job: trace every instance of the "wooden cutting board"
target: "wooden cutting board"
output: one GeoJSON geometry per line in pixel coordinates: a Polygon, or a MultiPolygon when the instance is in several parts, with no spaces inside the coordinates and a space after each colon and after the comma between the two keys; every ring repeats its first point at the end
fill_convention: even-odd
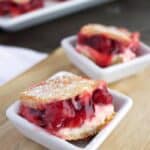
{"type": "MultiPolygon", "coordinates": [[[[125,79],[109,85],[110,88],[115,89],[124,93],[128,95],[133,98],[134,105],[131,110],[127,115],[112,133],[101,146],[101,150],[150,150],[150,67],[135,75],[125,79]]],[[[57,49],[54,53],[50,54],[47,59],[46,59],[18,77],[1,87],[0,88],[0,144],[1,150],[41,150],[45,149],[45,148],[33,142],[22,136],[6,118],[5,112],[8,106],[18,99],[19,93],[31,84],[36,83],[49,77],[53,74],[59,71],[64,70],[72,72],[81,75],[85,75],[79,71],[74,65],[72,65],[65,55],[62,49],[57,49]]]]}

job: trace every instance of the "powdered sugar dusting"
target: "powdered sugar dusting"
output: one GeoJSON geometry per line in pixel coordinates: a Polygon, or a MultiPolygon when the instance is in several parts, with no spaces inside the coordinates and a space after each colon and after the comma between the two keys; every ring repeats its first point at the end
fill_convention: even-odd
{"type": "Polygon", "coordinates": [[[53,100],[62,100],[71,98],[84,92],[84,91],[88,91],[89,92],[93,90],[97,85],[98,87],[99,82],[92,80],[86,79],[79,76],[77,76],[71,73],[62,72],[53,76],[46,81],[45,84],[39,85],[29,89],[23,93],[28,96],[34,96],[43,100],[45,100],[46,103],[47,99],[49,102],[53,100]]]}

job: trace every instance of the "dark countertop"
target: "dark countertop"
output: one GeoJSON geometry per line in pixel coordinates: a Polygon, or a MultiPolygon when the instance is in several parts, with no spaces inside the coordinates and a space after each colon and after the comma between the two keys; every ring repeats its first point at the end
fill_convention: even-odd
{"type": "Polygon", "coordinates": [[[140,31],[142,35],[142,40],[148,44],[150,44],[150,18],[149,20],[150,12],[150,1],[148,0],[117,0],[117,1],[87,9],[71,15],[66,16],[62,18],[58,18],[58,19],[41,24],[30,28],[15,32],[7,32],[0,30],[0,43],[3,44],[8,45],[12,45],[26,47],[42,51],[46,51],[49,52],[55,48],[59,46],[61,39],[69,35],[75,34],[79,29],[82,25],[92,22],[106,24],[121,26],[129,28],[132,31],[140,31]]]}

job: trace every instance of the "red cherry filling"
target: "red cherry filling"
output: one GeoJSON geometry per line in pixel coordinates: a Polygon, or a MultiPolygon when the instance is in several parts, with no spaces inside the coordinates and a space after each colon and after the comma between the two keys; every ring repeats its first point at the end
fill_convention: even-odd
{"type": "Polygon", "coordinates": [[[27,118],[27,120],[39,126],[44,127],[45,127],[45,122],[43,121],[43,117],[44,111],[40,110],[37,111],[37,110],[30,108],[24,105],[21,105],[20,108],[19,112],[21,116],[23,116],[27,118]]]}
{"type": "Polygon", "coordinates": [[[112,97],[107,90],[107,89],[100,88],[95,90],[92,94],[88,93],[84,93],[84,94],[80,96],[75,96],[77,97],[68,100],[58,101],[48,104],[45,105],[38,109],[34,109],[29,107],[22,104],[20,107],[19,114],[25,118],[29,121],[43,128],[52,133],[54,133],[60,129],[66,127],[72,128],[75,127],[79,127],[83,124],[86,119],[90,119],[94,117],[95,109],[95,105],[104,104],[111,104],[112,102],[112,97]]]}
{"type": "Polygon", "coordinates": [[[44,3],[44,1],[42,0],[30,0],[29,2],[23,3],[17,3],[12,0],[6,0],[4,1],[0,1],[0,16],[5,15],[17,16],[21,14],[23,14],[27,12],[32,11],[39,8],[43,7],[44,3]]]}
{"type": "Polygon", "coordinates": [[[109,55],[115,52],[115,53],[119,53],[122,49],[122,44],[114,40],[108,38],[107,36],[103,35],[96,35],[88,36],[84,34],[80,33],[78,35],[78,43],[81,44],[89,46],[97,51],[101,53],[107,54],[109,55]]]}
{"type": "MultiPolygon", "coordinates": [[[[139,34],[137,33],[132,33],[131,36],[132,42],[127,44],[127,43],[120,42],[109,38],[105,35],[94,35],[90,36],[80,33],[78,35],[78,41],[77,41],[79,45],[88,46],[89,48],[89,52],[88,52],[98,65],[102,67],[106,67],[110,65],[111,64],[112,56],[112,55],[117,54],[124,52],[127,48],[130,48],[135,54],[138,51],[139,47],[139,34]]],[[[80,51],[82,51],[81,49],[80,51]]]]}
{"type": "Polygon", "coordinates": [[[108,104],[112,103],[112,98],[111,93],[110,95],[108,91],[105,87],[105,89],[96,89],[93,94],[93,98],[92,98],[95,103],[99,103],[108,104]]]}

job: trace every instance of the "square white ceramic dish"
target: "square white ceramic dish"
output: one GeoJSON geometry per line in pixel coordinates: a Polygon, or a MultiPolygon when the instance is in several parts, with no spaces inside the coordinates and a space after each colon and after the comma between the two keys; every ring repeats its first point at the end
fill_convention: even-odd
{"type": "Polygon", "coordinates": [[[69,0],[65,2],[53,2],[50,0],[46,0],[45,5],[43,8],[37,10],[21,15],[17,17],[9,17],[3,16],[5,17],[0,17],[0,27],[6,30],[13,31],[21,29],[37,24],[41,23],[47,20],[49,20],[66,15],[67,14],[75,12],[85,8],[95,6],[95,5],[110,1],[113,1],[111,0],[69,0]]]}
{"type": "MultiPolygon", "coordinates": [[[[109,135],[112,131],[119,123],[127,113],[128,112],[132,105],[132,99],[118,92],[111,90],[110,91],[113,97],[113,101],[115,109],[116,114],[112,121],[104,128],[94,137],[89,141],[72,142],[68,142],[59,138],[56,137],[48,133],[44,130],[29,122],[18,114],[18,110],[19,108],[20,102],[18,101],[13,104],[7,109],[6,114],[9,119],[14,125],[23,135],[44,146],[51,150],[61,150],[59,149],[66,150],[96,150],[103,142],[109,135]]],[[[65,72],[62,72],[56,75],[60,75],[65,72]]]]}
{"type": "Polygon", "coordinates": [[[143,43],[141,43],[141,52],[140,56],[128,62],[114,65],[104,68],[102,68],[98,66],[91,60],[83,55],[79,53],[75,50],[75,46],[77,37],[76,36],[73,36],[66,38],[63,40],[62,40],[61,44],[64,49],[64,50],[71,62],[75,65],[88,76],[95,79],[100,79],[105,80],[110,83],[116,81],[134,74],[148,66],[150,66],[150,47],[149,47],[143,43]]]}

